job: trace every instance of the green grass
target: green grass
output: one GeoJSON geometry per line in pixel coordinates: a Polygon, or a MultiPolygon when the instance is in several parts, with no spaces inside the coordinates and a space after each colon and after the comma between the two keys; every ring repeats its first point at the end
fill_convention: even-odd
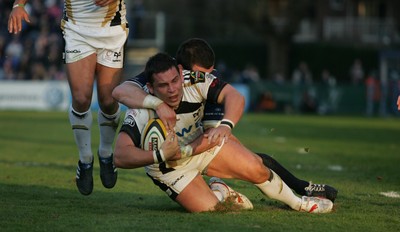
{"type": "MultiPolygon", "coordinates": [[[[100,184],[98,164],[96,160],[94,173],[95,191],[89,196],[83,196],[77,191],[74,180],[75,172],[78,156],[66,112],[0,112],[0,231],[184,231],[396,231],[400,231],[400,198],[390,198],[380,195],[380,192],[400,191],[400,120],[392,118],[333,117],[272,115],[264,114],[251,114],[245,115],[234,131],[245,145],[255,151],[267,153],[273,156],[299,177],[318,183],[328,183],[340,189],[335,205],[335,211],[329,214],[317,215],[295,212],[280,203],[266,198],[252,185],[241,181],[226,181],[232,186],[249,197],[253,202],[255,210],[247,212],[209,213],[191,214],[187,213],[150,182],[142,169],[130,170],[119,170],[119,178],[116,186],[112,189],[106,189],[100,184]]],[[[93,148],[95,152],[98,141],[98,129],[94,122],[93,137],[93,148]]]]}

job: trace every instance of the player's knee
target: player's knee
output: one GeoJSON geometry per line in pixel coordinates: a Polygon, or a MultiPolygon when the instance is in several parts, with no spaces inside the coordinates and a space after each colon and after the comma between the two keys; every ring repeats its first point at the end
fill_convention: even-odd
{"type": "Polygon", "coordinates": [[[103,112],[107,114],[111,114],[115,113],[116,109],[118,108],[118,104],[113,97],[109,96],[107,97],[99,97],[98,102],[100,107],[102,111],[103,112]]]}
{"type": "Polygon", "coordinates": [[[91,102],[91,96],[87,96],[83,94],[81,94],[73,96],[73,101],[74,109],[79,112],[83,112],[88,110],[86,109],[89,109],[91,102]]]}
{"type": "Polygon", "coordinates": [[[265,167],[261,161],[257,159],[257,162],[254,162],[252,169],[252,172],[250,176],[251,180],[251,182],[255,184],[262,183],[269,179],[270,177],[270,173],[269,169],[265,167]]]}

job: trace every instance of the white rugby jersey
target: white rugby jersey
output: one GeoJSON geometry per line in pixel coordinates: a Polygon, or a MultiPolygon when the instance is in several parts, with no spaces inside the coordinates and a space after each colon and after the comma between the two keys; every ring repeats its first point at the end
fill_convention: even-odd
{"type": "Polygon", "coordinates": [[[73,24],[92,27],[103,27],[121,25],[127,25],[126,14],[126,9],[124,0],[118,0],[111,4],[105,7],[102,7],[95,5],[93,0],[64,0],[64,9],[62,23],[63,24],[68,21],[73,23],[73,24]]]}
{"type": "MultiPolygon", "coordinates": [[[[220,79],[209,73],[184,71],[183,70],[184,78],[183,96],[179,106],[175,111],[177,115],[177,121],[174,129],[178,138],[178,142],[182,146],[189,144],[197,138],[203,133],[202,120],[204,113],[204,106],[206,102],[216,103],[219,95],[226,83],[220,79]]],[[[120,131],[126,132],[130,136],[136,147],[141,147],[140,140],[142,132],[148,120],[154,116],[154,111],[147,109],[129,109],[126,113],[124,121],[120,131]]],[[[160,165],[150,165],[157,168],[160,165]]]]}
{"type": "MultiPolygon", "coordinates": [[[[220,120],[222,120],[224,115],[224,107],[222,104],[206,102],[204,110],[204,115],[202,123],[204,128],[206,129],[216,127],[220,124],[220,120]]],[[[144,74],[144,71],[136,76],[125,81],[133,83],[137,85],[145,91],[148,92],[148,89],[146,85],[147,79],[144,74]]],[[[221,77],[217,70],[214,69],[211,73],[211,74],[217,78],[221,78],[221,77]]],[[[183,70],[183,74],[186,75],[190,75],[190,71],[186,70],[183,70]]],[[[185,81],[188,80],[186,77],[185,81]]]]}

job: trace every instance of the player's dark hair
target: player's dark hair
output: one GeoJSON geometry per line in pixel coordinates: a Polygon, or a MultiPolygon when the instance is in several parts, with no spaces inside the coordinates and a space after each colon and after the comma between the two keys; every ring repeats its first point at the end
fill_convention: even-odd
{"type": "Polygon", "coordinates": [[[150,84],[154,84],[154,79],[153,75],[159,73],[165,72],[171,68],[171,67],[175,67],[178,72],[179,72],[179,68],[178,67],[175,59],[169,55],[165,53],[157,53],[157,54],[149,58],[149,59],[146,64],[144,73],[146,77],[150,84]]]}
{"type": "Polygon", "coordinates": [[[213,50],[209,44],[205,40],[198,38],[192,38],[187,40],[181,44],[177,51],[176,55],[177,63],[182,65],[184,69],[188,70],[192,70],[193,66],[197,65],[207,69],[211,68],[215,62],[215,55],[213,50]]]}

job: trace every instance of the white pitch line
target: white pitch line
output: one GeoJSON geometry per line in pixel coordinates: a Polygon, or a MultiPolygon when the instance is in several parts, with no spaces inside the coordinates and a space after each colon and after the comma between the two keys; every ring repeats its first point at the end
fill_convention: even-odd
{"type": "Polygon", "coordinates": [[[392,198],[400,198],[400,194],[394,191],[390,191],[388,192],[380,192],[381,195],[392,198]]]}

